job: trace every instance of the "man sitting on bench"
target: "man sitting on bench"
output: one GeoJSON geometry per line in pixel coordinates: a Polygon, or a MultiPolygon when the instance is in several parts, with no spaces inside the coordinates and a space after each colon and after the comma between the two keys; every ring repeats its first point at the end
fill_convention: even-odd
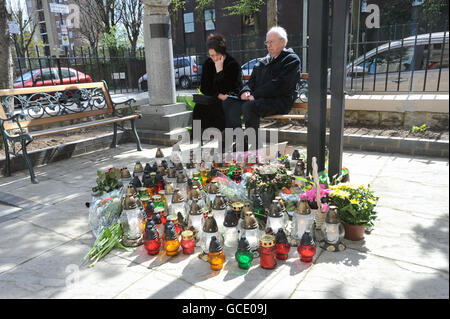
{"type": "MultiPolygon", "coordinates": [[[[278,114],[285,114],[289,113],[294,103],[296,96],[296,86],[300,78],[301,72],[300,60],[297,54],[291,49],[286,49],[287,40],[287,34],[284,28],[280,27],[273,27],[268,31],[265,42],[269,54],[258,62],[254,67],[250,78],[248,82],[240,92],[240,98],[229,98],[224,101],[222,106],[224,110],[227,128],[241,128],[241,115],[243,115],[245,127],[247,129],[251,128],[255,130],[256,136],[256,145],[251,149],[258,149],[258,133],[260,117],[278,114]]],[[[248,142],[245,140],[244,151],[248,151],[248,142]]]]}

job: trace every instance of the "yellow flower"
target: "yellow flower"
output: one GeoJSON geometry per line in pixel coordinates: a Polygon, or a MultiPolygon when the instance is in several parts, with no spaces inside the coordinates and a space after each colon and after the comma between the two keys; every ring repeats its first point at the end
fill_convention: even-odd
{"type": "Polygon", "coordinates": [[[364,209],[367,209],[369,207],[366,205],[365,204],[364,209]]]}
{"type": "Polygon", "coordinates": [[[359,204],[358,200],[356,199],[352,199],[349,201],[353,204],[359,204]]]}
{"type": "Polygon", "coordinates": [[[376,203],[374,200],[370,199],[368,199],[368,202],[373,205],[377,204],[376,203]]]}
{"type": "Polygon", "coordinates": [[[359,194],[356,196],[359,198],[362,196],[359,194]]]}

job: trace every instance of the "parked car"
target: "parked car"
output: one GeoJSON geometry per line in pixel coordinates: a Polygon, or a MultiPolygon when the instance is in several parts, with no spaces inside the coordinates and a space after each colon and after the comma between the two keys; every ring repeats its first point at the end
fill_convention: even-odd
{"type": "Polygon", "coordinates": [[[253,59],[247,62],[241,66],[242,74],[244,76],[251,75],[253,68],[258,61],[262,59],[263,58],[255,58],[257,59],[253,59]]]}
{"type": "Polygon", "coordinates": [[[59,69],[55,67],[56,68],[49,68],[35,69],[31,71],[25,73],[20,76],[15,80],[13,84],[13,88],[33,87],[71,84],[76,83],[85,83],[92,82],[92,78],[88,75],[74,69],[65,67],[62,67],[61,70],[62,79],[60,79],[59,73],[59,69]]]}
{"type": "MultiPolygon", "coordinates": [[[[346,90],[362,92],[370,91],[384,92],[395,91],[437,91],[438,86],[440,91],[449,91],[449,86],[449,31],[441,32],[408,37],[402,40],[391,41],[369,51],[347,65],[346,90]]],[[[330,72],[328,80],[330,82],[330,72]]]]}
{"type": "MultiPolygon", "coordinates": [[[[175,84],[181,88],[186,89],[190,88],[193,83],[199,83],[201,80],[201,73],[202,67],[197,62],[197,56],[187,56],[185,57],[177,57],[173,59],[174,64],[174,68],[175,84]]],[[[144,74],[138,81],[139,89],[144,91],[148,90],[147,75],[148,74],[144,74]]]]}

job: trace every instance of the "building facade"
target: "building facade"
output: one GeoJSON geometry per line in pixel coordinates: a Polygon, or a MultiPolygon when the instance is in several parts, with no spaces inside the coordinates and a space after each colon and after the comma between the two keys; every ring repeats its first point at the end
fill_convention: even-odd
{"type": "Polygon", "coordinates": [[[70,11],[64,13],[59,10],[52,4],[68,6],[73,3],[69,0],[26,0],[26,3],[28,14],[34,21],[37,25],[35,33],[35,39],[43,42],[44,46],[42,54],[46,56],[64,56],[68,52],[73,51],[74,47],[78,47],[82,42],[81,38],[76,28],[69,27],[68,22],[70,11]]]}
{"type": "MultiPolygon", "coordinates": [[[[259,12],[253,17],[245,16],[229,15],[225,8],[234,4],[235,0],[216,0],[214,6],[201,12],[195,8],[195,0],[187,0],[184,10],[180,10],[176,16],[172,16],[172,37],[175,54],[191,54],[204,52],[206,50],[205,45],[207,37],[212,33],[221,33],[227,40],[228,48],[232,50],[243,50],[258,47],[264,42],[267,29],[267,10],[266,5],[262,5],[259,12]]],[[[302,32],[303,10],[303,1],[283,0],[278,0],[278,24],[286,29],[290,36],[289,41],[292,46],[299,46],[302,32]]]]}

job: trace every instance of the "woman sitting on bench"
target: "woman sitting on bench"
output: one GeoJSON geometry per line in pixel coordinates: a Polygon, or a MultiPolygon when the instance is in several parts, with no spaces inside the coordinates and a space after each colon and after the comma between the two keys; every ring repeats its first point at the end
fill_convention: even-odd
{"type": "Polygon", "coordinates": [[[243,86],[241,77],[242,73],[240,66],[234,58],[227,54],[226,41],[223,36],[218,34],[208,36],[206,45],[209,57],[203,64],[200,90],[205,95],[195,95],[194,100],[196,103],[193,113],[193,120],[201,120],[201,129],[202,133],[206,128],[213,127],[218,129],[223,132],[225,128],[225,116],[222,107],[222,101],[226,99],[229,95],[237,95],[243,86]]]}

